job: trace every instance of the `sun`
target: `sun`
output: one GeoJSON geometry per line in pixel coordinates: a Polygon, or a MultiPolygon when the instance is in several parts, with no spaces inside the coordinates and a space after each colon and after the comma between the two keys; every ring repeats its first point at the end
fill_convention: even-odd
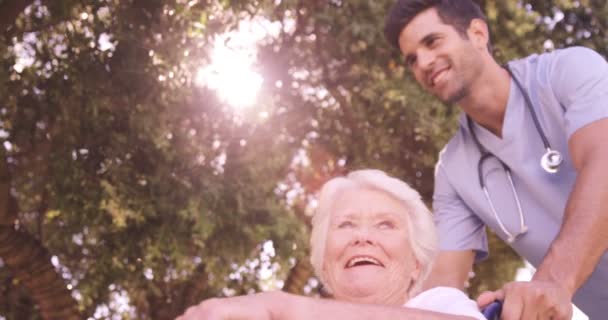
{"type": "Polygon", "coordinates": [[[212,56],[212,64],[199,68],[196,78],[196,83],[200,85],[204,85],[217,92],[219,98],[235,108],[239,109],[251,106],[255,103],[259,91],[263,83],[263,77],[252,69],[253,61],[245,52],[228,48],[224,46],[219,46],[214,49],[212,56]]]}
{"type": "Polygon", "coordinates": [[[216,91],[220,99],[236,109],[240,109],[252,106],[255,102],[264,80],[262,76],[254,68],[257,57],[256,46],[260,40],[269,35],[269,26],[259,27],[260,21],[243,21],[236,30],[219,36],[215,39],[210,63],[198,69],[195,81],[197,85],[205,86],[216,91]]]}

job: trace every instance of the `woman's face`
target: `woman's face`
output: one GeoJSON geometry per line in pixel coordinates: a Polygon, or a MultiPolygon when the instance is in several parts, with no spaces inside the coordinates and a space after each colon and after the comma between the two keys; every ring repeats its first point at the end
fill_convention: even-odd
{"type": "Polygon", "coordinates": [[[413,254],[408,237],[408,229],[407,208],[399,201],[384,192],[366,188],[350,188],[341,191],[336,198],[330,216],[323,266],[323,272],[326,284],[332,291],[335,298],[354,302],[402,305],[409,299],[408,292],[413,280],[419,276],[420,268],[413,254]]]}

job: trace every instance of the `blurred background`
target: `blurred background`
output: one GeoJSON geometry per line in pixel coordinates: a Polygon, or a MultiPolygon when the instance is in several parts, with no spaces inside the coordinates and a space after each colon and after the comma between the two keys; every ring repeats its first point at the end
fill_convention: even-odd
{"type": "MultiPolygon", "coordinates": [[[[456,128],[457,107],[443,105],[421,91],[404,67],[399,52],[388,45],[382,34],[384,16],[393,0],[367,0],[0,0],[0,319],[171,319],[202,299],[278,289],[305,295],[318,296],[319,287],[308,261],[309,220],[316,204],[315,193],[328,178],[357,168],[380,168],[414,185],[430,205],[433,185],[433,167],[440,149],[456,128]]],[[[605,0],[505,1],[478,1],[489,17],[496,57],[500,61],[568,46],[584,45],[608,56],[608,6],[605,0]]],[[[524,262],[495,238],[491,236],[491,258],[474,268],[468,288],[471,296],[513,279],[524,262]]]]}

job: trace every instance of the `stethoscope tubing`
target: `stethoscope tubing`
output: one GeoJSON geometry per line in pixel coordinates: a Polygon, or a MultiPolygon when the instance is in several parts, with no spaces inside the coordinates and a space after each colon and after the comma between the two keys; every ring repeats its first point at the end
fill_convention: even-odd
{"type": "MultiPolygon", "coordinates": [[[[526,233],[528,229],[523,212],[522,206],[513,181],[510,168],[506,164],[506,163],[484,147],[479,140],[475,132],[471,118],[466,114],[467,125],[474,142],[481,155],[477,167],[479,183],[481,188],[493,214],[500,228],[507,237],[507,243],[513,243],[517,237],[526,233]],[[515,234],[510,233],[500,218],[495,207],[483,177],[483,165],[487,159],[492,157],[497,159],[502,165],[510,185],[514,199],[516,203],[518,211],[520,226],[519,232],[515,234]]],[[[556,172],[562,162],[562,158],[560,153],[552,148],[539,121],[531,100],[526,90],[507,64],[505,68],[513,79],[516,85],[524,97],[527,108],[530,111],[536,130],[541,138],[544,146],[547,151],[541,158],[541,167],[546,171],[550,173],[556,172]]]]}
{"type": "Polygon", "coordinates": [[[534,109],[533,104],[527,90],[525,90],[522,84],[518,78],[514,74],[512,70],[507,63],[504,67],[508,72],[516,84],[519,90],[522,94],[525,100],[526,105],[531,114],[534,124],[539,135],[543,142],[543,144],[546,150],[553,150],[543,129],[539,121],[536,113],[534,109]]]}

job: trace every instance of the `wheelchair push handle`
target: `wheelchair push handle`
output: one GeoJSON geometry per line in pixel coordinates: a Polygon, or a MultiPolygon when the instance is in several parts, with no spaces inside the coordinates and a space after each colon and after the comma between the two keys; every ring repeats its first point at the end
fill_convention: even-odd
{"type": "Polygon", "coordinates": [[[500,301],[494,301],[482,310],[482,314],[489,320],[499,320],[502,309],[502,302],[500,301]]]}

